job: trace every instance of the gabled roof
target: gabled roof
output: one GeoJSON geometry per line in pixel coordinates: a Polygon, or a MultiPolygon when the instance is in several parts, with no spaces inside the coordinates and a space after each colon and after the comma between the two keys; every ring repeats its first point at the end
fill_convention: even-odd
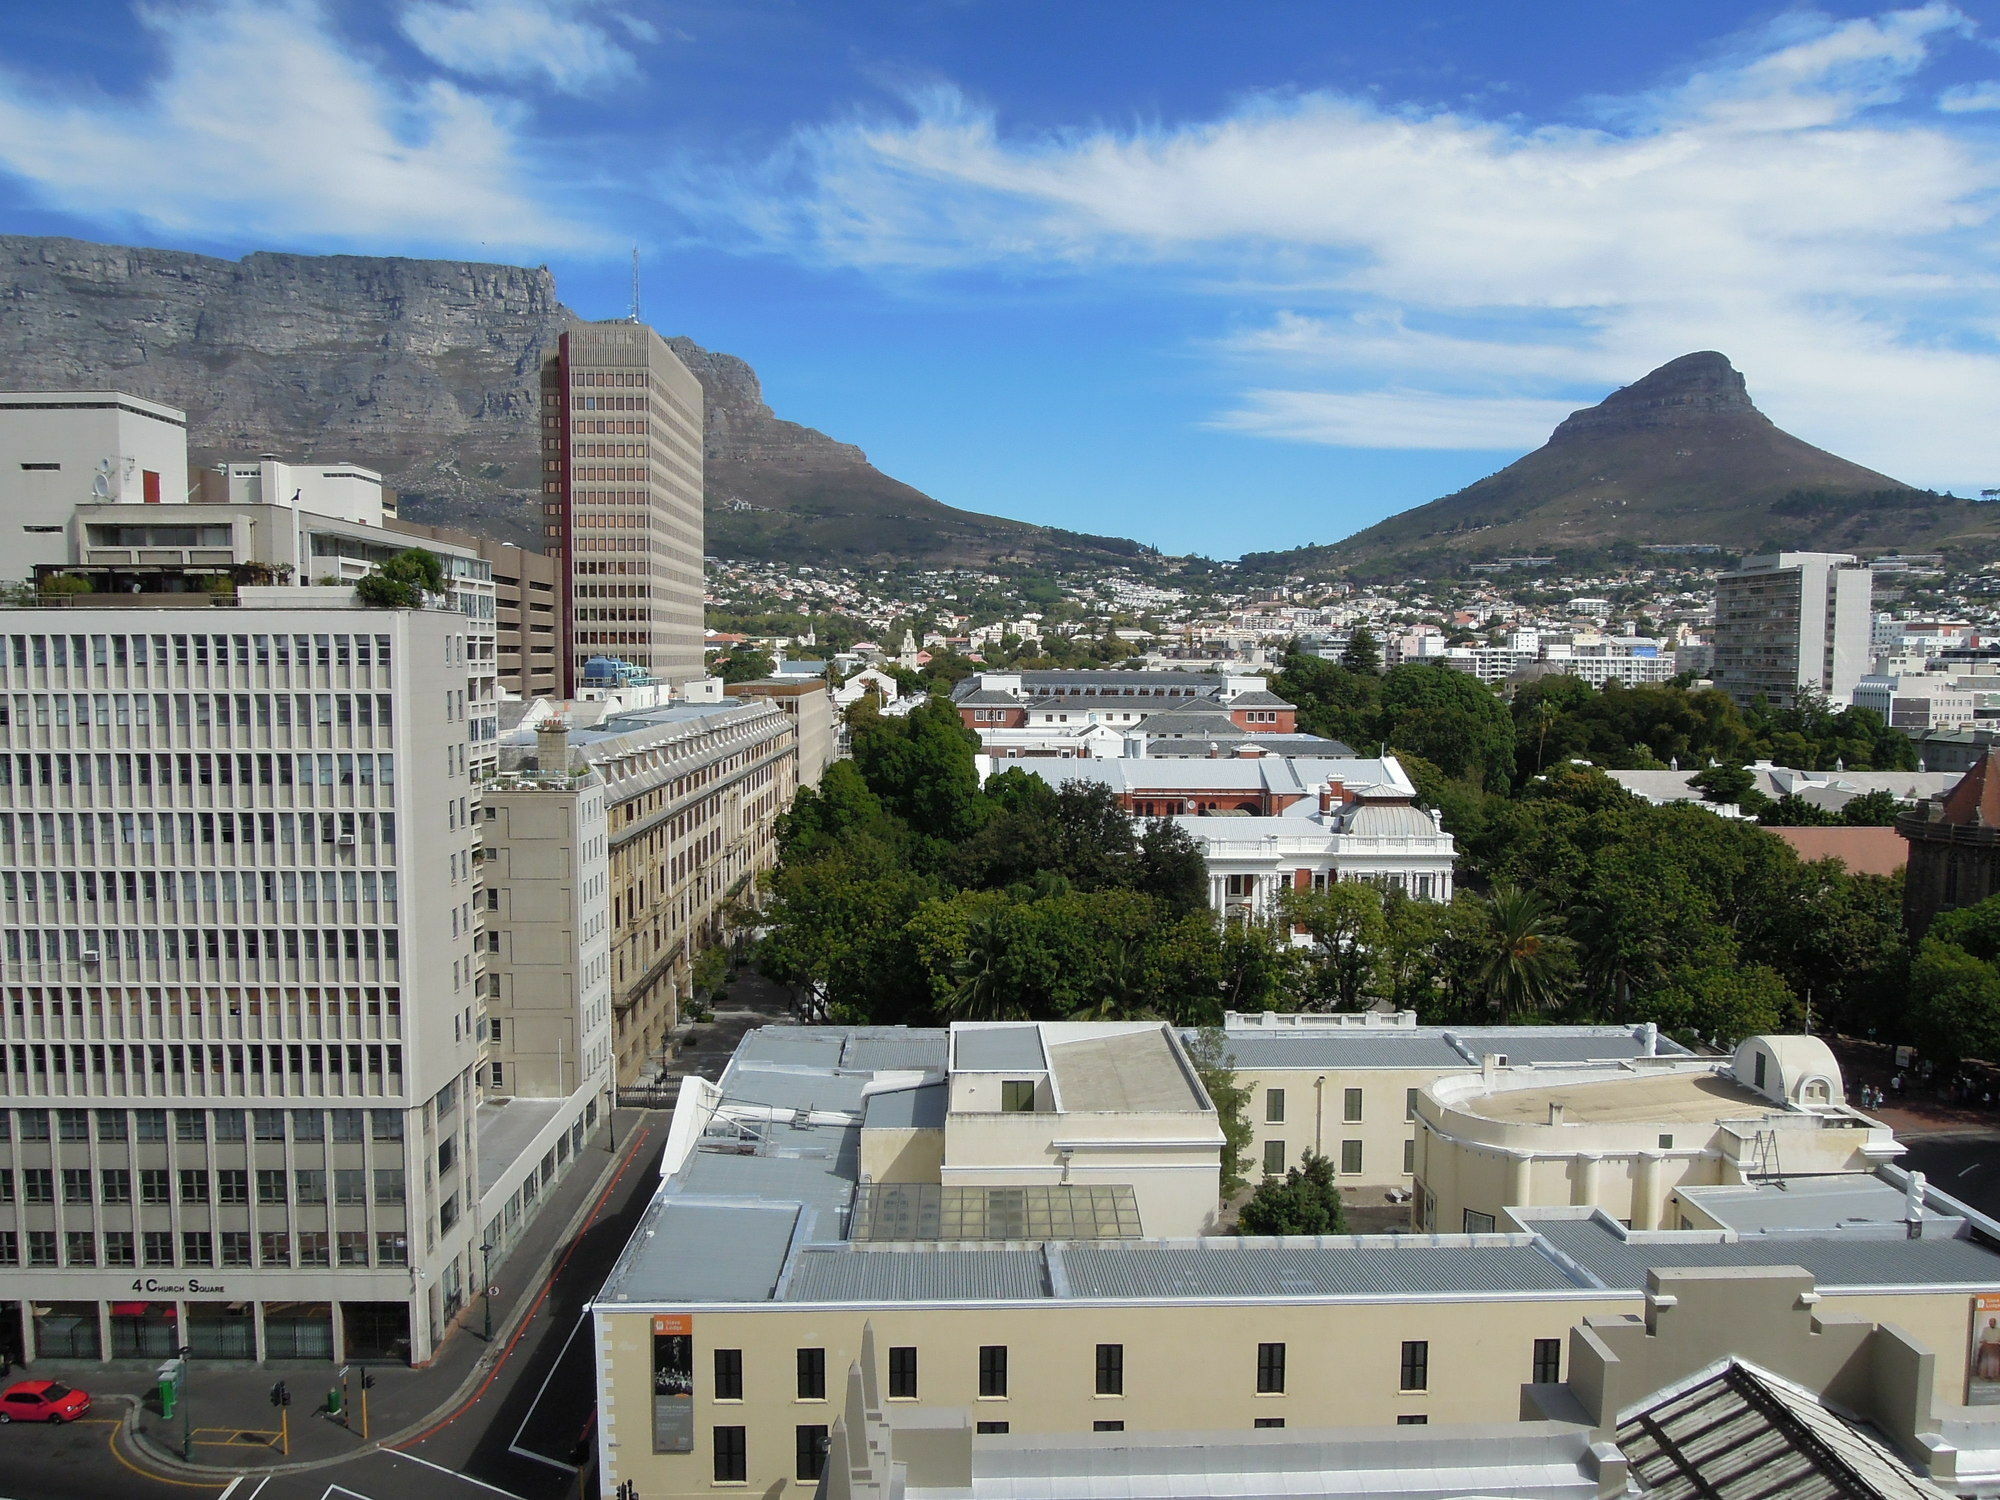
{"type": "Polygon", "coordinates": [[[1995,768],[1993,752],[1989,751],[1959,782],[1945,797],[1941,805],[1938,821],[1961,826],[2000,827],[2000,768],[1995,768]]]}

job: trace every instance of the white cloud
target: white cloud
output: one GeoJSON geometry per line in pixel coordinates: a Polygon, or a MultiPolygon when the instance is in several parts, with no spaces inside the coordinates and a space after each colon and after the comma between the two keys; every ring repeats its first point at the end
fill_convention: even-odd
{"type": "Polygon", "coordinates": [[[1240,431],[1366,445],[1539,440],[1547,411],[1581,405],[1675,354],[1710,347],[1732,355],[1771,415],[1807,437],[1915,482],[1966,482],[2000,471],[2000,425],[1975,413],[2000,409],[2000,342],[1977,320],[2000,280],[1992,231],[2000,190],[2000,144],[1925,105],[1924,69],[1971,28],[1958,9],[1934,2],[1855,21],[1794,12],[1669,84],[1625,99],[1591,101],[1597,123],[1545,124],[1455,110],[1404,108],[1328,91],[1258,96],[1209,121],[1008,134],[993,113],[943,86],[912,96],[902,118],[857,118],[801,132],[782,156],[731,182],[703,183],[706,206],[771,249],[890,276],[984,270],[1196,289],[1236,308],[1249,329],[1221,341],[1229,369],[1252,389],[1220,421],[1240,431]]]}
{"type": "Polygon", "coordinates": [[[2000,110],[2000,80],[1953,86],[1943,91],[1938,98],[1938,107],[1948,113],[1967,113],[2000,110]]]}
{"type": "MultiPolygon", "coordinates": [[[[411,43],[441,66],[467,76],[521,84],[544,82],[566,93],[581,94],[638,78],[634,55],[590,15],[591,0],[417,0],[403,9],[398,24],[411,43]]],[[[655,29],[642,19],[614,12],[604,17],[634,41],[654,41],[655,29]]]]}
{"type": "Polygon", "coordinates": [[[1240,406],[1215,418],[1211,426],[1263,436],[1348,447],[1415,449],[1516,449],[1538,446],[1552,428],[1575,409],[1579,403],[1529,398],[1447,396],[1421,391],[1380,390],[1354,393],[1272,390],[1252,390],[1240,406]]]}
{"type": "Polygon", "coordinates": [[[438,248],[485,253],[583,246],[594,237],[541,207],[526,179],[516,113],[440,80],[406,85],[383,76],[331,35],[321,12],[307,1],[218,0],[198,7],[140,12],[164,54],[162,70],[130,99],[113,99],[0,70],[0,167],[18,175],[47,206],[96,222],[135,222],[155,231],[211,237],[268,237],[282,242],[438,248]]]}

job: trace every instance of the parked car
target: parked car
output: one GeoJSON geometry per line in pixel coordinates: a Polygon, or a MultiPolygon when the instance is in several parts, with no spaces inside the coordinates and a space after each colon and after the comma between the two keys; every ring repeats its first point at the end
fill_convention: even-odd
{"type": "Polygon", "coordinates": [[[78,1419],[90,1411],[92,1403],[87,1393],[53,1381],[42,1380],[17,1383],[0,1393],[0,1425],[16,1421],[61,1423],[78,1419]]]}

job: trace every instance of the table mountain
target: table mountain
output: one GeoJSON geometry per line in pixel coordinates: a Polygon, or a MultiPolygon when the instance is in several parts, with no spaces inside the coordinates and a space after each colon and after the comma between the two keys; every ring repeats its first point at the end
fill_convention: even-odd
{"type": "Polygon", "coordinates": [[[1682,355],[1562,422],[1544,446],[1453,495],[1404,511],[1331,546],[1258,556],[1266,565],[1369,564],[1528,554],[1591,555],[1646,544],[1715,544],[1731,553],[1768,549],[1870,551],[1994,541],[2000,534],[2000,508],[1925,492],[1808,444],[1777,427],[1753,404],[1743,377],[1722,353],[1704,351],[1682,355]]]}
{"type": "MultiPolygon", "coordinates": [[[[55,237],[0,236],[0,389],[117,389],[186,409],[197,462],[272,452],[288,458],[346,459],[383,471],[410,519],[455,525],[530,546],[539,546],[538,367],[571,318],[547,268],[392,257],[255,253],[235,261],[169,250],[113,246],[55,237]]],[[[717,555],[799,563],[1092,564],[1144,554],[1136,542],[1086,536],[951,508],[877,471],[860,449],[774,415],[747,363],[675,337],[669,341],[701,381],[707,397],[708,551],[717,555]]]]}

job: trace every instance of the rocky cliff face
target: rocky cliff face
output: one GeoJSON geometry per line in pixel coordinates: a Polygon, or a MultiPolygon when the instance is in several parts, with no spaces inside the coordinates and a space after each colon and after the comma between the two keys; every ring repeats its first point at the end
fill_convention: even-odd
{"type": "MultiPolygon", "coordinates": [[[[378,469],[401,494],[403,514],[539,547],[538,368],[569,319],[548,269],[443,260],[257,253],[238,260],[48,237],[0,236],[0,388],[117,389],[186,409],[197,462],[272,452],[291,459],[342,459],[378,469]]],[[[908,560],[973,563],[1135,554],[1134,543],[1082,537],[951,509],[873,469],[860,449],[773,415],[747,363],[676,337],[669,342],[702,382],[706,396],[710,552],[802,562],[908,560]]]]}

